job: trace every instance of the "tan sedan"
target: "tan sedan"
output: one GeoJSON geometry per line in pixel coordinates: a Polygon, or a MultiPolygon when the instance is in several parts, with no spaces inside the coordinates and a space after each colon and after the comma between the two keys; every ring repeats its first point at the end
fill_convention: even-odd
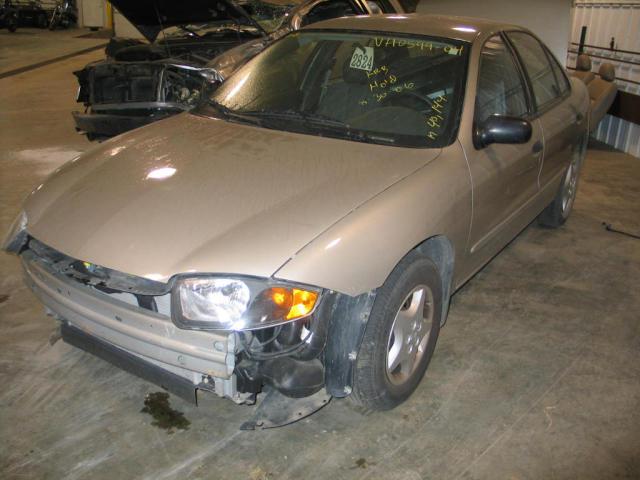
{"type": "Polygon", "coordinates": [[[303,417],[336,397],[348,397],[370,409],[392,409],[415,391],[428,366],[453,293],[536,217],[546,226],[560,227],[571,211],[587,140],[589,96],[582,82],[569,78],[545,45],[523,28],[462,18],[400,15],[335,19],[287,35],[242,67],[197,110],[117,137],[62,167],[30,195],[4,246],[21,257],[29,286],[61,323],[63,339],[193,401],[197,390],[210,391],[239,403],[261,402],[247,428],[282,425],[303,417]]]}

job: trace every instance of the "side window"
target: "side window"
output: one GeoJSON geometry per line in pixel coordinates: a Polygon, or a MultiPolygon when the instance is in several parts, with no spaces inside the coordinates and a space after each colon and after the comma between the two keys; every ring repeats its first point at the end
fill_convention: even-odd
{"type": "Polygon", "coordinates": [[[524,32],[509,32],[507,35],[514,45],[524,65],[532,85],[533,91],[538,108],[542,108],[564,94],[563,90],[558,83],[554,73],[552,64],[544,48],[536,38],[524,32]]]}
{"type": "Polygon", "coordinates": [[[475,118],[476,122],[483,122],[490,116],[495,114],[516,117],[524,117],[528,111],[525,91],[523,82],[512,55],[500,36],[494,36],[485,43],[481,55],[476,99],[475,118]]]}
{"type": "Polygon", "coordinates": [[[570,84],[566,74],[564,72],[557,61],[548,50],[545,49],[549,58],[555,77],[557,81],[559,90],[562,96],[570,90],[570,84]]]}
{"type": "Polygon", "coordinates": [[[315,6],[306,14],[302,20],[302,26],[304,26],[325,20],[347,16],[353,16],[357,14],[350,2],[346,0],[327,0],[327,1],[320,3],[315,6]]]}

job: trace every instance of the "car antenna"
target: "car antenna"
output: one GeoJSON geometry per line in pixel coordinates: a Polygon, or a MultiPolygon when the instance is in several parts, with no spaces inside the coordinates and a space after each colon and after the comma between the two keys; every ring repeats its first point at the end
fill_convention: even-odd
{"type": "Polygon", "coordinates": [[[168,56],[171,57],[171,54],[169,44],[167,41],[166,35],[164,31],[164,27],[162,21],[162,19],[160,13],[158,9],[157,2],[154,2],[154,8],[158,21],[159,26],[160,26],[164,41],[164,45],[166,49],[168,56]]]}

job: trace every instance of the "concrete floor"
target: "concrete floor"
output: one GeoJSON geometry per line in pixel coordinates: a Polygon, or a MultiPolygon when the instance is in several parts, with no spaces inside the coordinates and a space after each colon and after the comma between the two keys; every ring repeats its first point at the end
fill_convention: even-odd
{"type": "Polygon", "coordinates": [[[53,31],[47,29],[31,28],[19,28],[16,32],[12,33],[5,29],[0,29],[0,75],[8,71],[69,54],[93,47],[104,45],[109,41],[104,38],[78,38],[78,37],[92,32],[87,28],[80,28],[60,29],[53,31]]]}
{"type": "MultiPolygon", "coordinates": [[[[640,234],[640,159],[597,148],[590,150],[573,215],[565,227],[554,231],[532,225],[454,297],[450,315],[426,378],[409,401],[392,412],[361,416],[339,400],[304,421],[281,429],[241,433],[237,427],[250,416],[251,409],[213,398],[197,409],[172,396],[171,402],[191,423],[190,429],[169,434],[151,424],[151,417],[141,412],[145,394],[159,389],[60,342],[49,344],[54,324],[22,283],[17,259],[0,253],[0,478],[85,479],[136,478],[154,480],[179,478],[252,479],[587,479],[640,479],[640,240],[604,231],[601,221],[640,234]]],[[[70,72],[101,56],[98,51],[0,81],[0,230],[5,231],[19,209],[20,200],[54,168],[92,145],[74,132],[70,111],[75,108],[75,81],[70,72]]]]}

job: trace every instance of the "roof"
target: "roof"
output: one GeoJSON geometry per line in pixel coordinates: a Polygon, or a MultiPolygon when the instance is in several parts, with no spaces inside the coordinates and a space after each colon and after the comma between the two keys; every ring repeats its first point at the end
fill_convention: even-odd
{"type": "Polygon", "coordinates": [[[421,14],[391,14],[381,15],[376,15],[343,17],[315,23],[305,28],[312,29],[362,30],[425,35],[455,39],[470,42],[496,31],[514,29],[525,29],[517,26],[488,20],[468,17],[421,14]]]}

